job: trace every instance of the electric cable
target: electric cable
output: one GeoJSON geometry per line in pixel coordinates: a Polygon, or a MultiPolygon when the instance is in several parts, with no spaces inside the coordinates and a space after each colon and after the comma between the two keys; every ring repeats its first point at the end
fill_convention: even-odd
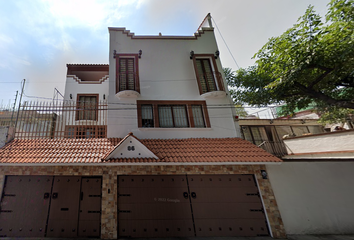
{"type": "Polygon", "coordinates": [[[220,35],[228,50],[236,65],[238,69],[240,69],[239,64],[238,66],[237,62],[234,57],[231,51],[222,35],[214,19],[213,18],[212,16],[211,18],[213,21],[216,27],[216,28],[218,31],[220,35]]]}

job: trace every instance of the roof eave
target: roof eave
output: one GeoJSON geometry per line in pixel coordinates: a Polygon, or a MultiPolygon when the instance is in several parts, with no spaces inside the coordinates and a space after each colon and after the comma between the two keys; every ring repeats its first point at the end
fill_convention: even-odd
{"type": "Polygon", "coordinates": [[[0,166],[17,166],[15,167],[22,166],[43,166],[47,167],[52,166],[107,166],[135,166],[139,165],[148,166],[169,166],[169,165],[173,166],[177,165],[181,166],[188,165],[196,165],[200,166],[205,165],[278,165],[282,164],[282,160],[278,162],[181,162],[173,162],[165,163],[167,162],[145,163],[114,163],[116,162],[111,163],[107,162],[97,163],[0,163],[0,166]]]}

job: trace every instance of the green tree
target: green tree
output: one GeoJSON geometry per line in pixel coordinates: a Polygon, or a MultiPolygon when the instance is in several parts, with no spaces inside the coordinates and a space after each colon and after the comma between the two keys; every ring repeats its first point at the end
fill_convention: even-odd
{"type": "Polygon", "coordinates": [[[280,36],[271,38],[254,56],[256,64],[245,69],[240,69],[233,74],[228,82],[235,102],[242,104],[246,103],[252,106],[261,107],[269,105],[286,103],[283,113],[290,114],[296,109],[306,108],[310,103],[315,103],[319,111],[331,119],[331,112],[340,109],[342,111],[353,112],[354,106],[354,0],[332,0],[328,5],[328,11],[324,20],[314,11],[313,6],[309,6],[304,15],[298,19],[297,23],[280,36]]]}
{"type": "MultiPolygon", "coordinates": [[[[244,107],[243,108],[242,104],[236,102],[235,105],[236,115],[240,118],[245,118],[248,114],[244,107]]],[[[229,85],[230,85],[229,82],[234,80],[235,75],[234,70],[233,72],[231,68],[223,68],[223,73],[224,71],[225,78],[228,84],[229,85]]]]}

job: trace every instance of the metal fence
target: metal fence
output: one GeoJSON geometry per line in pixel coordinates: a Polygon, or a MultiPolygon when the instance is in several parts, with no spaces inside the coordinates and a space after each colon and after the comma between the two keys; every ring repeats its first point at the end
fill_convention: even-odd
{"type": "Polygon", "coordinates": [[[9,126],[15,128],[15,138],[20,139],[53,138],[103,138],[107,136],[107,110],[108,106],[106,101],[96,102],[56,101],[52,101],[48,102],[23,102],[18,108],[13,111],[7,110],[2,110],[0,113],[0,126],[9,126]]]}

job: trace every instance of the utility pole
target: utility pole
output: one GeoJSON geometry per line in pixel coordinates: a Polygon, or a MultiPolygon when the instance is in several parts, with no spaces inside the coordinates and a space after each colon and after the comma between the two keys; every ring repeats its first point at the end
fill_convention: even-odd
{"type": "Polygon", "coordinates": [[[10,123],[11,123],[12,126],[14,111],[15,111],[16,103],[17,103],[18,91],[16,91],[16,93],[15,102],[14,102],[12,114],[10,123]]]}
{"type": "Polygon", "coordinates": [[[10,125],[8,127],[6,137],[6,143],[9,139],[7,138],[9,137],[9,133],[10,129],[13,125],[13,117],[16,105],[18,95],[18,91],[16,91],[15,101],[13,106],[12,117],[11,115],[10,125]]]}
{"type": "Polygon", "coordinates": [[[17,115],[14,129],[14,137],[15,135],[16,129],[18,121],[20,109],[22,98],[24,90],[25,82],[27,80],[23,79],[22,89],[21,92],[19,104],[17,115]]]}

